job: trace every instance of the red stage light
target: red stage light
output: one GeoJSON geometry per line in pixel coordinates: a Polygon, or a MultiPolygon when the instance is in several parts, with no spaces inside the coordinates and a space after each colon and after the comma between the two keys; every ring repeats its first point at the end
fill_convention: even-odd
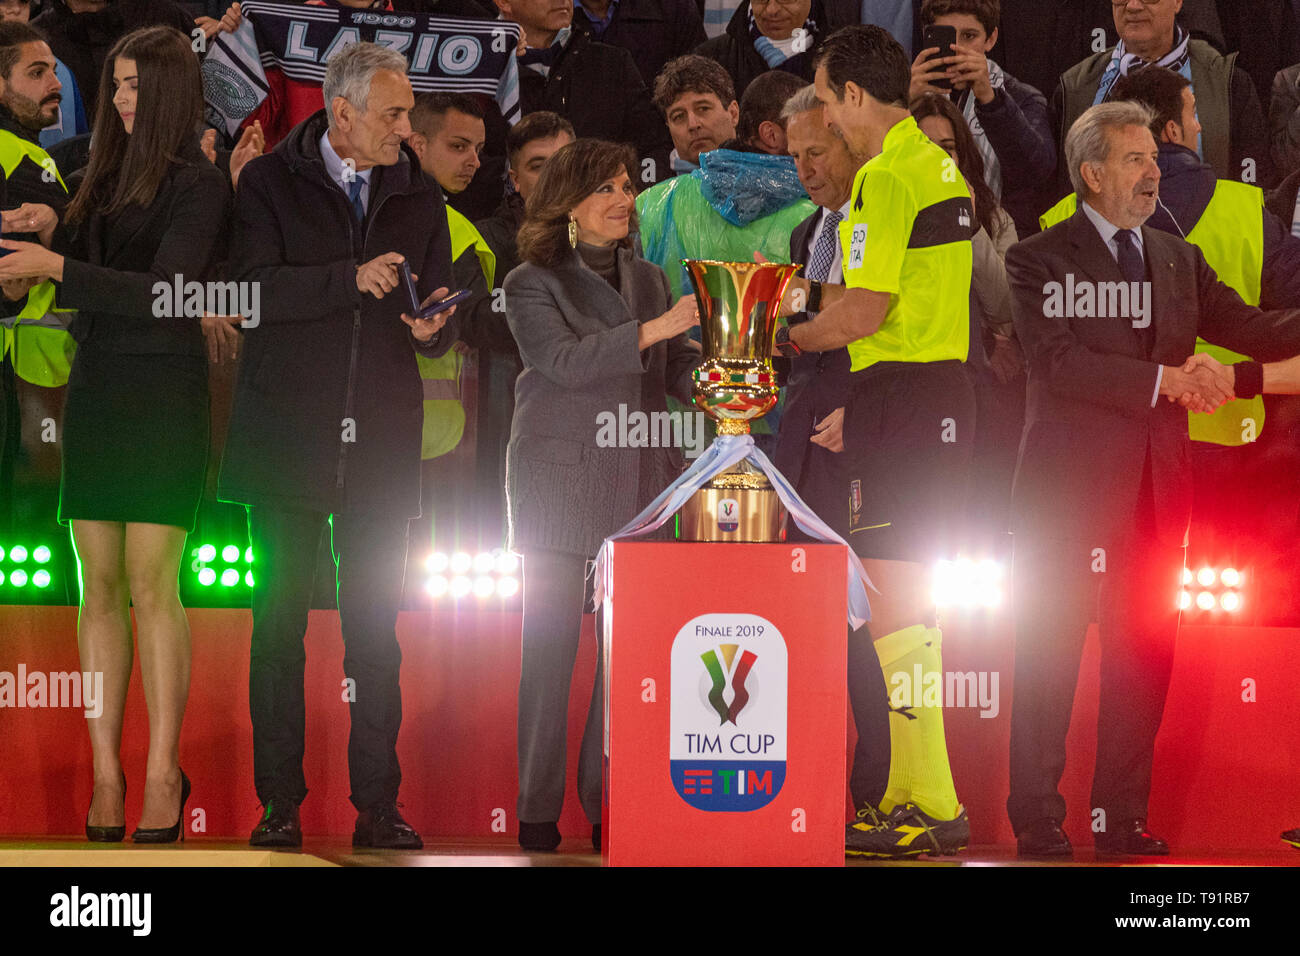
{"type": "Polygon", "coordinates": [[[1215,606],[1215,599],[1212,593],[1208,591],[1201,591],[1196,598],[1196,603],[1199,609],[1208,611],[1215,606]]]}

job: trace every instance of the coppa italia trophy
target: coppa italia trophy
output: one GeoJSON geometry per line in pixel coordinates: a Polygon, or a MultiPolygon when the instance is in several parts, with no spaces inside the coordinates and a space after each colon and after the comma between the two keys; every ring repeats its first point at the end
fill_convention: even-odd
{"type": "MultiPolygon", "coordinates": [[[[683,260],[696,294],[699,309],[704,362],[694,373],[694,403],[717,423],[719,436],[750,434],[750,422],[763,416],[777,404],[779,391],[771,360],[780,307],[786,288],[801,266],[780,264],[683,260]]],[[[678,539],[691,541],[775,542],[783,539],[786,512],[772,483],[750,460],[745,459],[714,476],[688,500],[679,513],[678,539]]]]}

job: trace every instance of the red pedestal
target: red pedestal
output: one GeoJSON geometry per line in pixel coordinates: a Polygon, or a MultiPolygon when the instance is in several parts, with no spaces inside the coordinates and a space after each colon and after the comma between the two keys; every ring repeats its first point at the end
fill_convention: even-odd
{"type": "Polygon", "coordinates": [[[613,547],[611,588],[605,603],[606,768],[603,854],[610,865],[843,865],[846,710],[846,557],[843,545],[645,543],[624,540],[613,547]]]}

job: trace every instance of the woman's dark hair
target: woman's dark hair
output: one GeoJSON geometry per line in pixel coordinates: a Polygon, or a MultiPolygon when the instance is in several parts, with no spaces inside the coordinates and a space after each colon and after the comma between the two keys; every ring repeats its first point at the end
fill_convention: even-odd
{"type": "MultiPolygon", "coordinates": [[[[527,200],[525,219],[517,234],[517,246],[520,259],[544,267],[553,267],[562,261],[569,252],[568,227],[570,212],[604,183],[627,171],[635,190],[636,155],[629,147],[596,139],[582,138],[564,146],[549,158],[543,167],[536,186],[527,200]]],[[[628,236],[619,242],[620,246],[631,247],[631,236],[637,225],[634,208],[631,213],[628,236]]]]}
{"type": "Polygon", "coordinates": [[[203,94],[199,66],[189,38],[173,27],[156,26],[137,30],[121,37],[108,52],[102,70],[89,164],[82,185],[67,210],[67,221],[76,223],[94,212],[112,215],[132,203],[145,207],[152,202],[171,165],[181,163],[191,144],[197,145],[197,136],[203,113],[203,94]],[[115,62],[121,57],[135,62],[138,86],[133,132],[128,135],[113,103],[115,62]]]}
{"type": "Polygon", "coordinates": [[[998,219],[995,214],[999,204],[992,190],[985,181],[985,164],[962,113],[946,95],[925,92],[911,104],[911,114],[918,123],[924,118],[937,116],[948,120],[953,129],[958,168],[970,187],[974,198],[976,219],[991,239],[997,239],[998,219]]]}

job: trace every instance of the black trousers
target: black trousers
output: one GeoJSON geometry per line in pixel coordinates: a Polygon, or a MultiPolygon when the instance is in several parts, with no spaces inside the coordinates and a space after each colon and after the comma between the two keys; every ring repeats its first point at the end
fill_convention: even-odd
{"type": "MultiPolygon", "coordinates": [[[[352,804],[360,811],[396,800],[401,778],[395,747],[401,721],[400,670],[401,654],[394,630],[402,595],[407,543],[407,517],[337,514],[332,521],[332,549],[345,654],[343,666],[351,691],[348,757],[352,804]]],[[[254,741],[254,781],[259,799],[264,805],[274,798],[300,803],[307,792],[302,766],[305,728],[304,641],[320,537],[329,516],[321,512],[290,511],[266,506],[248,507],[248,528],[254,555],[253,624],[249,692],[254,741]]]]}
{"type": "Polygon", "coordinates": [[[1062,542],[1016,534],[1013,560],[1016,648],[1011,720],[1009,817],[1017,834],[1036,819],[1065,820],[1065,801],[1057,789],[1066,761],[1066,743],[1087,624],[1098,620],[1101,651],[1097,743],[1090,810],[1103,810],[1108,830],[1124,821],[1147,816],[1155,738],[1161,721],[1171,672],[1180,612],[1177,605],[1185,556],[1183,547],[1160,544],[1154,534],[1149,474],[1143,483],[1135,525],[1121,546],[1108,549],[1089,542],[1062,542]]]}
{"type": "MultiPolygon", "coordinates": [[[[530,549],[523,558],[523,611],[517,733],[519,788],[517,811],[520,822],[543,823],[559,821],[565,792],[568,704],[584,609],[586,558],[580,555],[530,549]]],[[[604,721],[603,656],[600,652],[602,615],[597,612],[597,669],[580,749],[577,778],[580,803],[590,823],[601,821],[604,721]]]]}

